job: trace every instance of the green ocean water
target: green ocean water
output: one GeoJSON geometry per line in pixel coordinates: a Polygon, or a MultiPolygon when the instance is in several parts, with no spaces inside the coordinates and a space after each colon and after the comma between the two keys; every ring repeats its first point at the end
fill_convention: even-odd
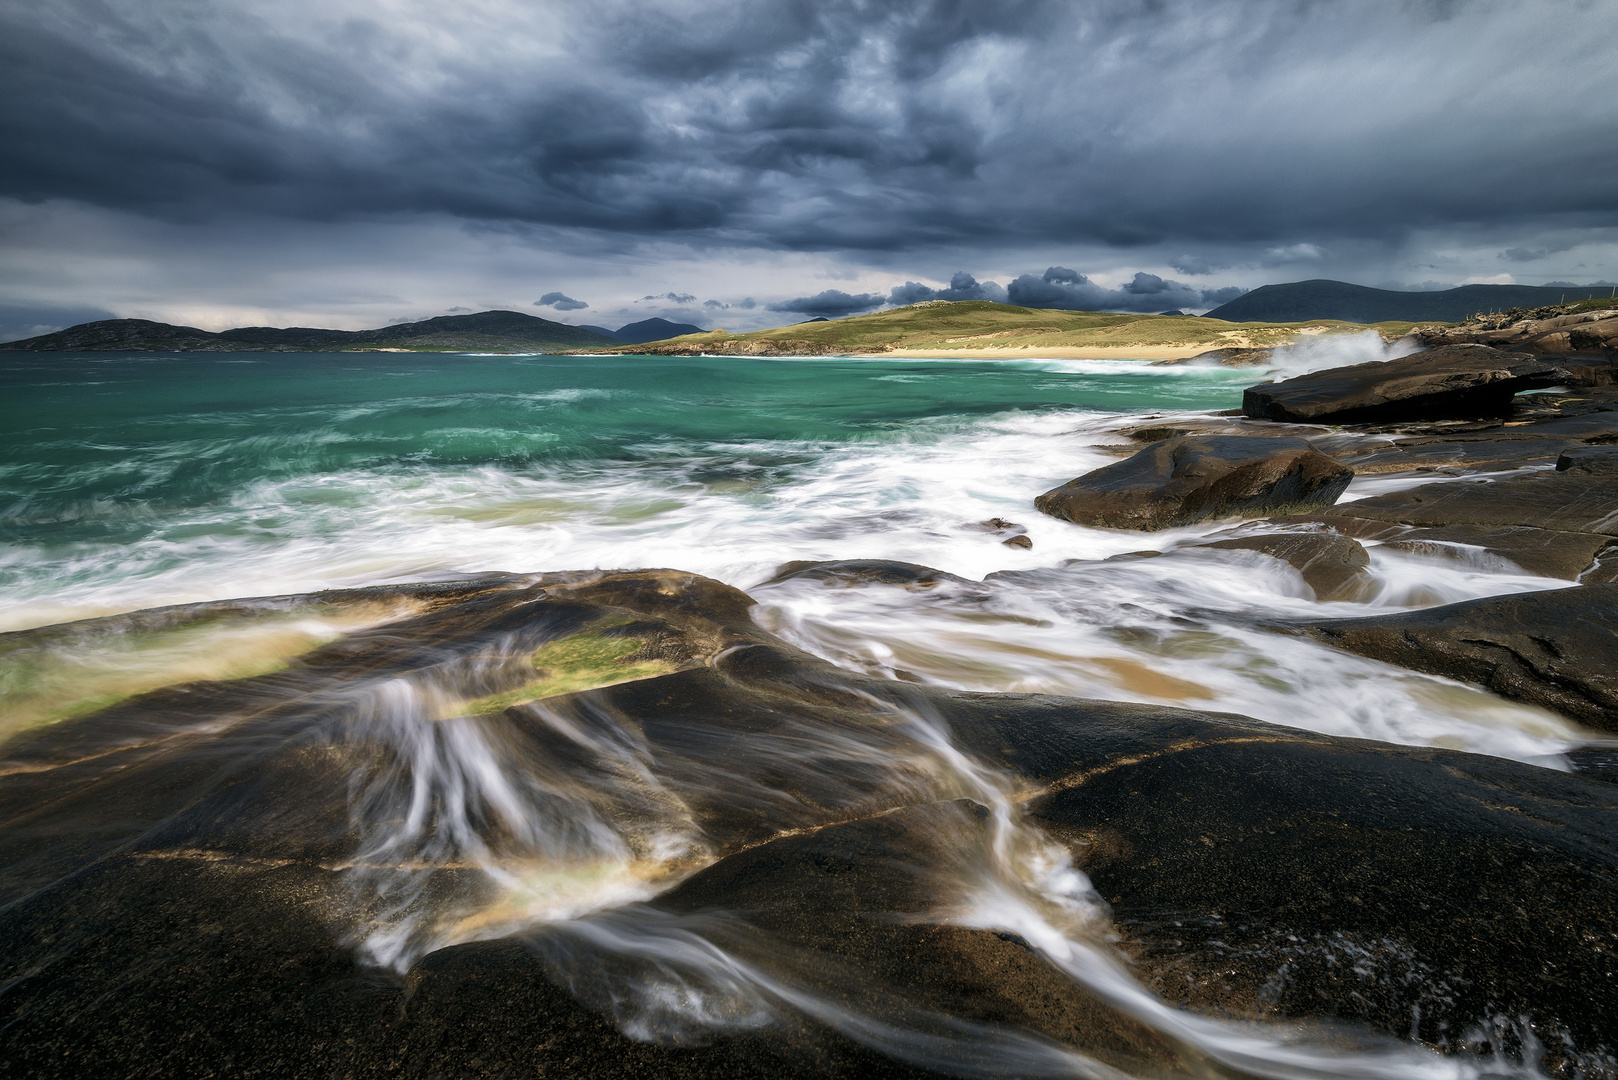
{"type": "MultiPolygon", "coordinates": [[[[441,569],[480,570],[461,561],[464,545],[446,534],[437,559],[422,514],[490,516],[539,497],[571,504],[546,519],[569,524],[575,541],[599,525],[609,531],[596,539],[619,550],[623,536],[604,519],[657,517],[692,506],[692,496],[729,487],[731,496],[776,492],[824,478],[826,467],[864,453],[879,471],[928,442],[1064,414],[1080,417],[1163,409],[1219,409],[1238,402],[1243,372],[1151,368],[1143,362],[922,361],[358,354],[65,354],[4,354],[0,366],[0,585],[13,602],[101,588],[128,594],[137,583],[188,566],[197,582],[240,563],[348,540],[348,553],[407,549],[397,573],[414,573],[424,558],[441,569]],[[404,510],[392,540],[376,514],[404,510]]],[[[848,492],[839,509],[892,510],[895,500],[848,492]]],[[[702,527],[689,513],[665,520],[671,534],[702,527]]],[[[283,583],[290,589],[325,579],[305,571],[283,583]]],[[[737,509],[723,498],[708,507],[721,518],[737,509]]],[[[140,601],[165,601],[161,582],[140,601]]],[[[197,588],[179,588],[175,598],[195,598],[197,588]]]]}
{"type": "Polygon", "coordinates": [[[0,499],[5,499],[4,540],[50,542],[98,537],[132,540],[150,525],[95,511],[101,502],[183,507],[228,499],[246,483],[361,469],[521,468],[548,463],[657,461],[669,452],[725,444],[752,444],[759,450],[905,438],[919,422],[1058,410],[1125,411],[1229,408],[1250,373],[1151,369],[1141,362],[1058,363],[621,357],[600,358],[351,354],[209,354],[203,355],[11,354],[0,362],[0,499]]]}
{"type": "Polygon", "coordinates": [[[1035,513],[1034,496],[1136,448],[1128,429],[1211,415],[1236,405],[1255,371],[1116,360],[804,359],[343,354],[0,354],[0,631],[163,605],[475,574],[664,566],[707,575],[753,592],[762,624],[845,667],[979,690],[1066,693],[1223,709],[1340,734],[1461,747],[1539,761],[1580,740],[1564,720],[1252,628],[1252,615],[1350,615],[1560,584],[1484,568],[1371,550],[1379,589],[1359,603],[1317,604],[1294,570],[1261,557],[1196,547],[1220,522],[1149,535],[1082,528],[1035,513]],[[984,584],[966,598],[884,589],[806,591],[762,585],[787,560],[887,558],[933,566],[984,584]],[[998,516],[1026,530],[1032,549],[1010,548],[976,524],[998,516]],[[1149,547],[1163,557],[1108,561],[1149,547]],[[1186,637],[1185,612],[1203,621],[1186,637]]]}

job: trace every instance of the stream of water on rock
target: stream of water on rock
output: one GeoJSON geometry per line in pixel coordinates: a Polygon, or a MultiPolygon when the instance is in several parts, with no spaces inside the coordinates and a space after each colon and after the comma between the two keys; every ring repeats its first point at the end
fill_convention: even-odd
{"type": "MultiPolygon", "coordinates": [[[[1258,619],[1336,617],[1566,585],[1503,566],[1371,550],[1375,588],[1356,602],[1319,604],[1294,570],[1254,553],[1191,547],[1227,522],[1146,535],[1083,529],[1033,512],[1035,494],[1116,459],[1130,429],[1233,407],[1255,372],[1128,361],[493,357],[489,356],[12,354],[0,358],[0,628],[15,629],[168,604],[505,571],[667,566],[708,575],[751,592],[762,628],[851,671],[954,689],[1051,693],[1233,712],[1325,733],[1466,750],[1556,767],[1587,734],[1560,717],[1441,679],[1406,672],[1259,628],[1258,619]],[[959,576],[931,589],[770,579],[784,561],[851,558],[907,560],[959,576]],[[997,516],[1025,526],[1032,549],[1011,548],[972,524],[997,516]]],[[[393,748],[389,768],[355,773],[349,803],[363,843],[350,872],[368,921],[353,942],[378,965],[401,971],[429,951],[459,941],[535,932],[574,991],[638,1037],[682,1041],[712,1030],[756,1028],[796,1011],[899,1058],[967,1076],[1115,1074],[1043,1036],[968,1024],[872,990],[877,1007],[853,1010],[823,969],[807,975],[720,914],[672,916],[644,904],[716,857],[685,805],[692,792],[723,790],[793,829],[793,806],[759,774],[727,760],[662,759],[613,718],[541,706],[547,741],[527,742],[494,717],[457,717],[455,702],[475,695],[499,653],[344,690],[331,741],[379,740],[393,748]],[[484,881],[475,904],[438,900],[428,879],[448,866],[484,881]]],[[[917,707],[867,731],[808,728],[761,736],[737,755],[840,777],[847,805],[969,800],[989,813],[938,826],[926,875],[937,901],[926,919],[1012,932],[1091,993],[1180,1045],[1208,1076],[1483,1076],[1482,1065],[1396,1044],[1328,1048],[1293,1030],[1225,1024],[1167,1007],[1138,985],[1111,947],[1105,910],[1065,853],[1019,817],[1014,780],[962,755],[939,720],[917,707]]],[[[249,639],[168,640],[144,651],[113,641],[0,677],[24,724],[50,721],[53,687],[88,682],[113,695],[189,678],[237,676],[343,632],[348,626],[301,618],[249,639]]],[[[1374,341],[1320,345],[1291,362],[1324,367],[1381,355],[1374,341]]],[[[1377,490],[1373,478],[1351,486],[1348,500],[1377,490]]]]}

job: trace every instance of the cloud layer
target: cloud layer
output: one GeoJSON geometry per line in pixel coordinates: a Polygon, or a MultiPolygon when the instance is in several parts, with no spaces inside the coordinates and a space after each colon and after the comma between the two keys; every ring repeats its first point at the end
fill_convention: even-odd
{"type": "MultiPolygon", "coordinates": [[[[1007,0],[993,5],[956,0],[473,0],[457,5],[401,0],[382,10],[362,0],[56,0],[0,6],[0,197],[24,206],[85,206],[187,230],[385,223],[404,231],[453,223],[489,245],[528,245],[620,268],[622,303],[643,292],[672,307],[702,303],[701,264],[680,278],[648,247],[675,245],[696,261],[718,251],[806,253],[839,287],[819,291],[782,280],[773,311],[851,303],[910,275],[940,280],[951,264],[1008,281],[1004,294],[1144,309],[1208,305],[1204,289],[1383,265],[1378,277],[1435,278],[1412,249],[1477,252],[1438,271],[1453,277],[1509,272],[1593,278],[1618,272],[1618,66],[1610,63],[1610,5],[1589,0],[1376,0],[1336,5],[1300,0],[1007,0]],[[1022,271],[1055,261],[1087,267],[1070,281],[1022,271]],[[1178,285],[1167,274],[1227,279],[1178,285]],[[1095,285],[1102,261],[1114,286],[1095,285]]],[[[899,288],[994,298],[969,273],[972,284],[899,288]]],[[[145,277],[160,282],[166,252],[156,247],[145,277]]],[[[599,284],[558,276],[569,295],[599,284]]]]}

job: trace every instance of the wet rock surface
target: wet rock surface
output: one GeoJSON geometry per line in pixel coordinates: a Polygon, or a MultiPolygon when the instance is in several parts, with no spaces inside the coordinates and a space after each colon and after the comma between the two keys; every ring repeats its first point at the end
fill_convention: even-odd
{"type": "Polygon", "coordinates": [[[1568,383],[1569,374],[1552,359],[1503,352],[1478,343],[1439,346],[1401,358],[1325,370],[1247,388],[1241,410],[1250,418],[1303,423],[1371,423],[1509,414],[1515,393],[1568,383]]]}
{"type": "Polygon", "coordinates": [[[1538,575],[1588,583],[1609,580],[1605,554],[1618,543],[1618,476],[1572,468],[1565,470],[1533,470],[1499,477],[1443,481],[1345,503],[1323,514],[1296,515],[1275,520],[1293,524],[1311,522],[1363,540],[1378,540],[1428,554],[1481,552],[1538,575]]]}
{"type": "Polygon", "coordinates": [[[1315,451],[1303,439],[1230,436],[1190,436],[1163,440],[1121,462],[1093,471],[1039,496],[1034,502],[1039,511],[1077,524],[1116,529],[1157,530],[1213,518],[1268,515],[1331,505],[1352,480],[1352,470],[1315,451]]]}
{"type": "Polygon", "coordinates": [[[0,1012],[4,1075],[920,1076],[978,1068],[1020,1075],[1086,1060],[1144,1075],[1240,1074],[1240,1064],[1189,1035],[1190,1014],[1165,1012],[1104,957],[1119,933],[1141,980],[1172,1002],[1206,1014],[1355,1024],[1320,1032],[1340,1051],[1382,1035],[1457,1051],[1493,1015],[1524,1016],[1562,1076],[1586,1067],[1618,1026],[1610,958],[1618,944],[1618,785],[1495,759],[1331,738],[1235,717],[1154,706],[921,688],[853,675],[786,646],[752,625],[747,595],[688,573],[646,571],[503,577],[399,590],[414,605],[395,619],[318,648],[270,676],[170,687],[12,737],[0,754],[0,1012]],[[454,785],[431,788],[436,826],[408,845],[377,845],[374,830],[399,826],[376,785],[424,783],[452,746],[496,746],[542,781],[558,763],[579,784],[622,751],[639,781],[597,789],[621,799],[601,821],[657,821],[689,838],[687,849],[645,848],[646,899],[559,921],[526,915],[533,896],[483,872],[490,858],[522,875],[532,855],[492,801],[471,822],[483,848],[439,844],[454,824],[454,785]],[[1075,906],[1059,954],[989,888],[1042,835],[1065,845],[1110,907],[1075,906]],[[374,711],[412,686],[441,688],[407,730],[374,711]],[[374,963],[379,925],[418,944],[400,963],[374,963]],[[570,662],[578,689],[526,701],[522,685],[554,686],[570,662]]]}
{"type": "Polygon", "coordinates": [[[1316,622],[1306,630],[1312,637],[1346,650],[1393,664],[1484,686],[1505,697],[1545,707],[1606,731],[1618,733],[1618,584],[1609,583],[1484,599],[1397,614],[1316,622]]]}

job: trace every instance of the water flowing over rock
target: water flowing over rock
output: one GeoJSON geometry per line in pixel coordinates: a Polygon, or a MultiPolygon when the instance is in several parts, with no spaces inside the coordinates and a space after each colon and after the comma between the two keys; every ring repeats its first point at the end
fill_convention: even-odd
{"type": "MultiPolygon", "coordinates": [[[[1594,1075],[1618,1022],[1610,959],[1618,947],[1618,785],[1505,760],[1317,735],[1231,715],[1038,695],[957,692],[856,675],[792,648],[753,624],[747,594],[691,573],[640,571],[523,575],[216,605],[3,636],[8,651],[310,605],[385,611],[383,619],[252,678],[168,685],[8,739],[0,795],[0,1002],[7,1072],[19,1075],[680,1076],[1474,1076],[1468,1064],[1436,1056],[1544,1045],[1549,1067],[1594,1075]],[[1496,1016],[1524,1019],[1489,1048],[1496,1016]]],[[[947,582],[910,564],[819,566],[850,581],[947,582]]]]}
{"type": "Polygon", "coordinates": [[[1618,584],[1608,583],[1486,599],[1391,615],[1321,621],[1307,628],[1311,636],[1340,648],[1392,664],[1485,686],[1502,696],[1547,708],[1606,731],[1618,733],[1618,584]]]}
{"type": "Polygon", "coordinates": [[[1123,461],[1089,473],[1039,496],[1034,503],[1041,512],[1081,525],[1120,529],[1157,530],[1213,518],[1269,515],[1332,505],[1354,477],[1352,470],[1318,452],[1302,439],[1231,436],[1191,436],[1163,440],[1123,461]]]}
{"type": "Polygon", "coordinates": [[[1370,589],[1370,576],[1365,572],[1371,560],[1364,547],[1354,539],[1329,532],[1313,533],[1267,533],[1214,541],[1201,546],[1215,549],[1255,551],[1287,563],[1296,569],[1313,591],[1318,601],[1356,600],[1370,589]]]}
{"type": "Polygon", "coordinates": [[[1568,373],[1553,359],[1503,352],[1477,343],[1437,347],[1400,358],[1325,370],[1247,388],[1241,409],[1249,418],[1308,423],[1377,423],[1461,416],[1491,416],[1509,412],[1512,396],[1526,390],[1551,387],[1568,381],[1568,373]]]}

